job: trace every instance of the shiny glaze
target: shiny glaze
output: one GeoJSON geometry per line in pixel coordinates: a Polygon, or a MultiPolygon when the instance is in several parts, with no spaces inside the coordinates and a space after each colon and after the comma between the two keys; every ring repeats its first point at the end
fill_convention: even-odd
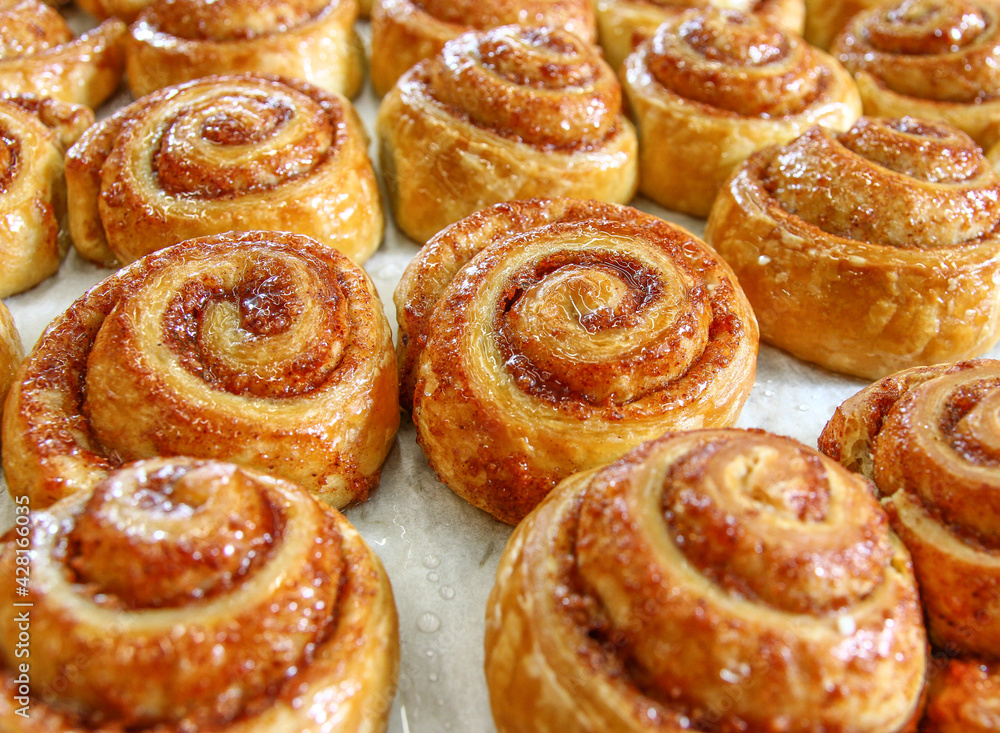
{"type": "Polygon", "coordinates": [[[363,262],[380,244],[384,227],[374,174],[367,152],[363,128],[349,100],[301,81],[247,75],[207,78],[157,92],[134,102],[92,128],[70,151],[66,166],[71,199],[70,224],[75,246],[86,258],[105,264],[128,263],[149,252],[188,238],[236,229],[271,229],[304,233],[363,262]]]}
{"type": "Polygon", "coordinates": [[[14,376],[17,368],[23,358],[23,349],[20,337],[9,311],[6,306],[0,303],[0,418],[2,418],[3,410],[7,394],[14,381],[14,376]]]}
{"type": "Polygon", "coordinates": [[[717,430],[673,433],[635,449],[613,464],[569,477],[517,528],[504,553],[487,609],[486,670],[497,728],[502,733],[536,730],[615,731],[843,731],[881,733],[913,730],[919,710],[927,658],[916,588],[906,551],[890,534],[886,517],[864,481],[795,441],[756,431],[717,430]],[[503,703],[517,694],[518,707],[503,703]]]}
{"type": "Polygon", "coordinates": [[[508,523],[519,520],[560,480],[570,473],[614,459],[644,439],[671,428],[728,425],[735,420],[756,371],[756,325],[739,290],[723,264],[694,237],[666,222],[633,210],[595,203],[588,218],[578,202],[540,200],[503,205],[477,215],[471,225],[444,232],[419,258],[397,293],[398,308],[410,289],[427,320],[405,319],[404,363],[416,364],[413,404],[418,438],[439,478],[466,499],[508,523]],[[431,267],[438,261],[454,274],[449,282],[431,267]],[[503,224],[522,217],[524,229],[511,231],[503,224]],[[426,267],[430,282],[412,281],[426,267]],[[460,266],[453,258],[454,249],[469,260],[460,266]]]}
{"type": "MultiPolygon", "coordinates": [[[[378,561],[341,514],[313,500],[297,486],[227,464],[186,459],[154,459],[117,471],[85,492],[31,516],[30,537],[32,550],[31,621],[37,636],[32,645],[32,699],[28,720],[16,717],[12,683],[17,626],[13,611],[0,616],[0,655],[3,659],[0,726],[32,733],[39,731],[201,730],[294,732],[383,731],[395,681],[398,654],[395,610],[388,582],[378,561]],[[69,673],[82,659],[101,674],[69,673]]],[[[13,578],[16,555],[11,535],[0,547],[0,565],[13,578]]]]}
{"type": "Polygon", "coordinates": [[[1,0],[0,5],[0,27],[4,28],[0,45],[0,89],[7,93],[47,96],[66,102],[82,104],[95,108],[107,99],[117,88],[124,66],[125,23],[115,20],[106,22],[76,38],[58,12],[40,0],[1,0]]]}
{"type": "Polygon", "coordinates": [[[398,426],[397,387],[390,333],[374,289],[364,272],[342,255],[298,234],[252,232],[195,239],[149,256],[102,282],[53,323],[21,370],[5,420],[3,460],[9,486],[15,495],[28,495],[38,508],[81,489],[122,461],[159,455],[219,456],[294,480],[336,506],[363,500],[378,483],[379,470],[398,426]]]}
{"type": "Polygon", "coordinates": [[[212,3],[200,0],[156,0],[141,12],[130,30],[130,40],[127,47],[127,76],[134,95],[139,97],[161,88],[206,76],[251,72],[298,78],[331,92],[353,97],[360,90],[363,63],[360,41],[353,27],[359,13],[357,0],[220,0],[212,3]]]}

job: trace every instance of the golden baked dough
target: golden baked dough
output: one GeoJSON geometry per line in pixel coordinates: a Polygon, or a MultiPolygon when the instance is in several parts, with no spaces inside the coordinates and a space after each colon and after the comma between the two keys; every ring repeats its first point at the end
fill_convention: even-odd
{"type": "Polygon", "coordinates": [[[113,94],[119,84],[124,66],[124,47],[127,28],[120,20],[110,20],[76,38],[65,21],[56,10],[40,0],[0,0],[0,92],[11,94],[35,94],[95,108],[113,94]]]}
{"type": "Polygon", "coordinates": [[[662,23],[693,7],[714,7],[730,9],[760,16],[767,22],[784,30],[801,33],[804,26],[804,0],[595,0],[599,40],[609,64],[617,71],[624,60],[644,38],[651,36],[662,23]]]}
{"type": "Polygon", "coordinates": [[[133,94],[138,98],[158,89],[206,76],[252,72],[302,79],[325,90],[353,97],[360,91],[363,74],[363,51],[354,27],[358,14],[357,0],[216,0],[154,0],[130,28],[130,37],[126,45],[126,75],[133,94]]]}
{"type": "Polygon", "coordinates": [[[0,572],[6,580],[0,592],[0,730],[27,733],[84,733],[214,731],[220,733],[382,733],[395,691],[399,655],[396,611],[389,582],[379,560],[340,513],[315,501],[296,485],[228,464],[180,458],[137,462],[117,471],[84,492],[43,510],[21,502],[14,511],[26,520],[0,544],[0,572]],[[19,682],[23,626],[18,614],[30,614],[30,683],[19,682]],[[30,611],[24,608],[19,579],[30,589],[30,611]],[[20,573],[30,548],[30,573],[20,573]]]}
{"type": "Polygon", "coordinates": [[[223,458],[294,481],[335,507],[366,498],[375,485],[399,423],[398,388],[390,330],[374,287],[362,269],[340,254],[302,235],[274,232],[246,232],[198,238],[152,254],[108,278],[79,299],[47,329],[23,367],[9,399],[3,427],[3,465],[11,495],[28,497],[39,508],[88,485],[122,461],[165,455],[223,458]]]}
{"type": "Polygon", "coordinates": [[[861,116],[861,101],[851,75],[831,57],[805,43],[798,35],[786,32],[752,15],[709,7],[687,11],[661,25],[652,38],[646,40],[626,59],[622,83],[639,133],[640,191],[664,207],[706,218],[717,193],[735,167],[751,153],[770,144],[786,144],[816,123],[843,132],[861,116]]]}
{"type": "Polygon", "coordinates": [[[13,382],[16,370],[23,357],[23,350],[21,340],[10,312],[4,304],[0,301],[0,417],[2,417],[6,397],[13,382]]]}
{"type": "Polygon", "coordinates": [[[77,5],[91,15],[102,20],[112,17],[118,18],[127,23],[132,23],[141,11],[150,4],[153,0],[76,0],[77,5]]]}
{"type": "Polygon", "coordinates": [[[156,92],[133,103],[93,127],[69,152],[66,174],[70,198],[69,222],[74,245],[85,258],[107,265],[132,262],[143,255],[189,238],[233,230],[270,229],[306,234],[362,263],[380,245],[385,225],[363,125],[348,100],[298,80],[246,75],[206,78],[156,92]]]}
{"type": "Polygon", "coordinates": [[[697,730],[712,733],[751,731],[886,733],[911,731],[919,709],[926,668],[926,639],[909,558],[864,481],[797,442],[757,431],[717,430],[670,434],[641,446],[610,466],[570,476],[513,533],[501,559],[486,615],[486,674],[498,733],[581,733],[697,730]]]}
{"type": "Polygon", "coordinates": [[[503,25],[545,26],[570,32],[588,43],[596,42],[596,23],[591,0],[376,0],[371,11],[371,77],[374,90],[380,96],[388,92],[405,72],[420,61],[437,56],[447,42],[468,31],[476,30],[483,31],[503,25]]]}
{"type": "Polygon", "coordinates": [[[10,96],[0,93],[0,297],[5,297],[31,288],[56,273],[69,246],[64,169],[65,152],[94,121],[94,113],[86,107],[28,95],[10,96]]]}
{"type": "Polygon", "coordinates": [[[886,0],[805,0],[805,25],[804,36],[808,42],[822,49],[829,49],[835,38],[856,13],[884,2],[886,0]]]}
{"type": "Polygon", "coordinates": [[[964,131],[985,148],[1000,140],[1000,4],[991,0],[891,0],[855,16],[834,42],[832,51],[854,75],[860,91],[866,115],[896,117],[907,115],[947,123],[964,131]]]}
{"type": "Polygon", "coordinates": [[[396,291],[404,385],[414,380],[413,417],[420,443],[440,480],[465,499],[509,524],[520,520],[562,479],[575,471],[612,461],[632,447],[668,430],[731,425],[737,418],[755,377],[758,336],[751,310],[727,266],[699,240],[681,228],[627,207],[573,200],[539,200],[498,204],[446,229],[416,255],[396,291]]]}
{"type": "Polygon", "coordinates": [[[1000,681],[994,670],[1000,659],[1000,508],[997,498],[1000,488],[1000,361],[983,359],[906,370],[877,381],[843,403],[826,426],[818,442],[822,452],[873,480],[884,499],[894,530],[911,551],[929,634],[943,668],[933,678],[927,719],[921,729],[923,733],[971,733],[997,730],[1000,723],[1000,681]],[[948,662],[949,657],[960,657],[964,660],[948,662]]]}
{"type": "Polygon", "coordinates": [[[987,665],[983,663],[949,659],[944,665],[944,669],[933,676],[929,685],[927,710],[921,722],[920,733],[994,733],[1000,729],[1000,677],[996,664],[987,665]]]}
{"type": "Polygon", "coordinates": [[[637,143],[634,129],[621,110],[621,84],[595,48],[560,30],[507,26],[480,33],[469,33],[449,42],[439,55],[412,68],[381,102],[376,123],[381,165],[396,223],[406,235],[421,244],[445,227],[492,203],[542,196],[572,196],[626,204],[634,195],[637,183],[637,143]]]}
{"type": "Polygon", "coordinates": [[[953,128],[909,118],[890,120],[863,118],[849,131],[840,135],[816,126],[785,147],[768,147],[747,159],[719,194],[708,221],[705,238],[734,269],[756,312],[763,340],[828,369],[874,379],[903,368],[980,355],[998,340],[1000,327],[1000,180],[970,138],[953,128]]]}

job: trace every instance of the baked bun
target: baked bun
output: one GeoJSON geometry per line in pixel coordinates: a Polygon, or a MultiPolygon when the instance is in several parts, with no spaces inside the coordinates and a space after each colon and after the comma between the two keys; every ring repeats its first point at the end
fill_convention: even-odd
{"type": "Polygon", "coordinates": [[[698,730],[707,732],[754,731],[885,733],[912,731],[920,706],[927,660],[925,635],[910,560],[865,481],[797,442],[758,431],[717,430],[670,434],[639,447],[611,465],[568,477],[516,528],[502,556],[486,614],[485,671],[498,732],[571,731],[578,733],[698,730]]]}
{"type": "Polygon", "coordinates": [[[570,33],[589,43],[596,42],[596,23],[591,0],[375,0],[371,14],[371,78],[374,91],[380,96],[388,92],[404,73],[419,62],[437,56],[447,42],[468,31],[483,31],[504,25],[517,24],[524,26],[557,28],[570,33]]]}
{"type": "Polygon", "coordinates": [[[190,238],[233,230],[270,229],[306,234],[362,263],[381,243],[384,225],[377,184],[367,149],[367,138],[362,124],[349,100],[298,80],[243,75],[208,77],[144,96],[91,128],[70,151],[67,162],[71,229],[74,246],[84,258],[107,265],[127,264],[148,253],[190,238]]]}
{"type": "Polygon", "coordinates": [[[31,94],[96,108],[111,96],[118,87],[124,66],[124,49],[127,27],[119,20],[109,20],[76,38],[59,12],[40,0],[0,0],[0,92],[17,95],[31,94]]]}
{"type": "Polygon", "coordinates": [[[835,371],[875,379],[903,368],[975,356],[986,352],[1000,337],[1000,180],[971,138],[951,127],[910,118],[892,120],[864,118],[842,135],[816,126],[785,147],[769,147],[749,157],[720,192],[707,223],[706,239],[734,269],[760,321],[762,339],[798,357],[835,371]]]}
{"type": "Polygon", "coordinates": [[[58,269],[69,247],[65,175],[65,152],[94,121],[94,113],[88,107],[30,95],[12,96],[0,94],[0,297],[6,297],[31,288],[54,274],[58,269]]]}
{"type": "Polygon", "coordinates": [[[381,162],[396,223],[407,236],[422,244],[446,226],[493,203],[524,198],[566,196],[624,203],[633,197],[637,183],[637,143],[634,129],[622,111],[620,82],[595,48],[563,30],[507,26],[480,33],[467,33],[447,43],[441,53],[409,70],[380,104],[376,125],[381,162]]]}
{"type": "Polygon", "coordinates": [[[138,98],[161,88],[207,76],[251,72],[300,79],[328,91],[353,97],[360,91],[363,75],[363,51],[354,27],[358,14],[357,0],[271,0],[265,3],[249,0],[154,0],[131,26],[126,58],[126,73],[132,93],[138,98]]]}
{"type": "Polygon", "coordinates": [[[394,695],[399,655],[396,611],[389,582],[378,559],[344,517],[293,484],[226,463],[177,458],[142,461],[119,469],[86,490],[45,510],[19,502],[15,511],[26,520],[0,544],[0,571],[9,581],[0,592],[0,729],[33,733],[212,731],[216,733],[382,733],[394,695]],[[31,632],[30,676],[20,674],[19,636],[29,613],[31,632]],[[30,556],[30,596],[19,596],[22,560],[30,556]]]}
{"type": "Polygon", "coordinates": [[[866,115],[892,117],[912,116],[945,123],[963,130],[980,145],[987,148],[1000,140],[1000,3],[989,0],[890,0],[855,16],[835,41],[832,51],[856,77],[866,115]]]}
{"type": "Polygon", "coordinates": [[[758,16],[768,23],[787,31],[801,33],[804,25],[804,0],[596,0],[599,42],[610,65],[617,71],[624,60],[644,38],[652,36],[662,23],[691,8],[717,7],[731,9],[758,16]]]}
{"type": "Polygon", "coordinates": [[[152,254],[117,272],[84,295],[50,325],[22,367],[8,402],[3,431],[3,467],[11,494],[28,497],[38,509],[101,478],[122,461],[165,455],[222,458],[296,482],[333,506],[364,500],[376,485],[399,423],[396,371],[390,330],[375,289],[362,268],[341,254],[301,235],[278,232],[245,232],[196,238],[152,254]]]}
{"type": "Polygon", "coordinates": [[[597,202],[560,199],[512,202],[485,209],[443,231],[413,259],[396,291],[404,390],[413,384],[413,418],[420,444],[441,481],[471,503],[510,524],[520,520],[561,480],[573,472],[612,461],[635,445],[670,430],[733,424],[754,382],[758,331],[746,300],[725,264],[697,238],[679,227],[631,208],[597,202]]]}
{"type": "Polygon", "coordinates": [[[797,34],[786,32],[750,14],[710,8],[690,10],[664,23],[625,60],[622,83],[640,136],[640,191],[664,207],[705,218],[718,192],[735,167],[751,153],[770,144],[785,144],[816,123],[842,132],[861,116],[861,99],[851,76],[835,59],[805,43],[797,34]]]}
{"type": "Polygon", "coordinates": [[[2,417],[6,397],[13,383],[16,370],[23,357],[23,350],[20,337],[10,312],[4,304],[0,301],[0,417],[2,417]]]}

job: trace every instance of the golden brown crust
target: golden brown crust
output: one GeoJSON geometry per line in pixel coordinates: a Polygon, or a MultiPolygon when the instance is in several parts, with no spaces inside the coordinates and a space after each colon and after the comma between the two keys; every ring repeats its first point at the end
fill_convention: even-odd
{"type": "Polygon", "coordinates": [[[6,397],[14,381],[14,375],[18,366],[23,358],[23,350],[21,340],[10,312],[4,304],[0,301],[0,418],[2,418],[6,397]]]}
{"type": "Polygon", "coordinates": [[[642,40],[651,36],[662,23],[691,8],[715,7],[731,9],[759,16],[767,22],[786,31],[801,33],[805,22],[804,0],[597,0],[596,5],[599,40],[608,61],[614,70],[619,70],[624,60],[642,40]]]}
{"type": "Polygon", "coordinates": [[[571,33],[588,43],[595,43],[596,29],[593,8],[589,0],[441,0],[377,0],[371,10],[371,75],[373,88],[379,96],[386,94],[406,71],[419,62],[437,56],[447,42],[468,31],[482,31],[509,24],[558,28],[571,33]]]}
{"type": "Polygon", "coordinates": [[[1000,336],[1000,303],[996,291],[1000,269],[1000,181],[971,139],[953,128],[912,119],[886,120],[863,118],[848,132],[838,135],[816,126],[788,146],[766,148],[747,159],[719,194],[708,221],[705,238],[734,269],[754,308],[761,326],[762,339],[808,361],[844,373],[877,378],[906,367],[971,357],[985,352],[1000,336]]]}
{"type": "Polygon", "coordinates": [[[69,220],[74,245],[83,257],[107,265],[131,262],[145,254],[189,238],[233,230],[264,229],[303,233],[362,262],[376,250],[383,236],[384,222],[364,128],[349,100],[304,82],[252,75],[205,78],[156,92],[135,102],[95,126],[71,149],[66,163],[71,204],[69,220]]]}
{"type": "Polygon", "coordinates": [[[209,3],[204,0],[154,0],[132,24],[126,50],[126,73],[132,93],[138,98],[158,89],[206,76],[250,72],[302,79],[324,90],[353,97],[360,91],[363,74],[363,50],[353,26],[358,15],[357,0],[221,0],[209,3]]]}
{"type": "Polygon", "coordinates": [[[946,123],[967,132],[980,146],[988,147],[1000,140],[1000,4],[989,0],[892,0],[855,15],[835,41],[831,50],[856,77],[866,115],[892,117],[912,116],[946,123]]]}
{"type": "Polygon", "coordinates": [[[96,108],[117,89],[124,66],[125,24],[118,20],[110,20],[76,38],[58,12],[40,0],[0,0],[0,27],[3,31],[0,41],[0,91],[10,94],[29,94],[51,97],[65,102],[81,104],[96,108]]]}
{"type": "Polygon", "coordinates": [[[929,689],[927,710],[920,726],[920,733],[992,733],[1000,729],[1000,679],[995,664],[989,665],[977,662],[950,660],[942,671],[933,676],[929,689]]]}
{"type": "Polygon", "coordinates": [[[397,290],[404,385],[415,384],[413,402],[418,438],[440,479],[467,500],[510,524],[520,519],[560,480],[573,472],[615,459],[631,447],[668,429],[728,425],[735,421],[754,379],[757,348],[757,325],[728,268],[696,238],[678,227],[632,209],[596,202],[538,200],[496,205],[446,230],[417,256],[397,290]]]}
{"type": "Polygon", "coordinates": [[[486,624],[486,674],[499,733],[631,731],[842,731],[884,733],[912,730],[919,710],[926,665],[926,641],[907,551],[894,537],[866,482],[798,443],[757,431],[717,430],[670,434],[640,447],[609,466],[569,477],[516,529],[502,557],[488,605],[486,624]]]}
{"type": "Polygon", "coordinates": [[[0,298],[27,290],[57,272],[69,246],[64,169],[65,151],[94,120],[94,114],[86,107],[28,95],[14,96],[0,94],[0,264],[0,298]]]}
{"type": "Polygon", "coordinates": [[[997,405],[1000,400],[1000,362],[992,360],[971,361],[907,370],[876,382],[841,405],[824,430],[819,443],[821,450],[854,470],[861,470],[872,478],[883,495],[896,531],[911,551],[932,641],[948,653],[991,659],[1000,658],[1000,569],[998,524],[1000,483],[996,468],[1000,450],[998,443],[997,405]]]}
{"type": "Polygon", "coordinates": [[[4,421],[3,465],[12,495],[30,497],[34,507],[44,506],[91,483],[121,461],[160,455],[220,457],[295,481],[336,507],[365,498],[376,483],[398,426],[397,382],[390,330],[373,286],[362,269],[342,255],[300,235],[274,232],[246,232],[198,238],[152,254],[110,277],[78,300],[51,325],[20,370],[4,421]]]}
{"type": "Polygon", "coordinates": [[[821,49],[828,50],[836,37],[855,14],[861,11],[883,2],[883,0],[805,0],[805,24],[804,37],[811,44],[821,49]]]}
{"type": "Polygon", "coordinates": [[[837,61],[805,43],[798,35],[781,30],[757,17],[730,10],[706,8],[687,11],[664,23],[626,59],[622,81],[640,137],[640,191],[665,207],[706,218],[717,193],[734,168],[751,153],[770,144],[786,144],[816,123],[843,132],[861,115],[861,103],[853,79],[837,61]]]}
{"type": "Polygon", "coordinates": [[[4,610],[0,617],[0,728],[28,733],[211,730],[229,733],[384,732],[395,686],[398,662],[397,619],[390,585],[379,560],[340,513],[315,501],[298,486],[228,464],[180,458],[142,461],[115,472],[96,485],[43,511],[20,503],[16,512],[29,520],[10,533],[0,548],[0,569],[10,581],[2,591],[4,610]],[[27,598],[31,626],[30,692],[20,692],[19,614],[27,598]],[[26,599],[16,595],[21,575],[30,578],[26,599]],[[31,558],[22,575],[22,558],[31,558]]]}
{"type": "Polygon", "coordinates": [[[467,33],[449,42],[441,53],[409,70],[380,105],[376,125],[381,162],[396,222],[406,235],[422,244],[446,226],[496,202],[543,196],[568,196],[622,203],[631,200],[637,185],[637,143],[634,130],[622,111],[620,84],[597,50],[561,30],[507,26],[480,33],[467,33]]]}

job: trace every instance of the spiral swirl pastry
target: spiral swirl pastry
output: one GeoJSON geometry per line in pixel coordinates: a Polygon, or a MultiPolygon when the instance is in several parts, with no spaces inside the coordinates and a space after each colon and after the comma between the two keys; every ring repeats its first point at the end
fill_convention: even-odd
{"type": "Polygon", "coordinates": [[[23,350],[21,340],[10,312],[4,304],[0,301],[0,417],[2,417],[6,397],[13,383],[16,370],[23,357],[23,350]]]}
{"type": "Polygon", "coordinates": [[[599,40],[610,66],[618,71],[626,58],[642,40],[652,36],[660,25],[693,8],[714,8],[737,11],[747,15],[755,15],[768,24],[786,31],[801,33],[804,25],[804,0],[595,0],[599,40]]]}
{"type": "Polygon", "coordinates": [[[12,96],[0,93],[0,298],[29,289],[56,273],[69,246],[67,219],[65,169],[65,151],[94,120],[94,114],[87,107],[28,95],[12,96]]]}
{"type": "Polygon", "coordinates": [[[29,497],[36,508],[81,489],[122,462],[166,454],[225,459],[294,481],[336,507],[368,498],[398,427],[397,383],[390,331],[374,288],[360,265],[304,236],[273,232],[248,232],[197,238],[150,255],[113,275],[79,299],[49,327],[25,363],[9,399],[3,434],[3,466],[12,495],[29,497]]]}
{"type": "Polygon", "coordinates": [[[964,362],[908,369],[876,382],[841,405],[820,436],[820,448],[826,454],[873,479],[883,495],[895,529],[912,554],[932,641],[946,652],[1000,660],[1000,564],[997,560],[1000,537],[998,530],[1000,475],[997,468],[1000,451],[1000,360],[973,360],[964,362]]]}
{"type": "Polygon", "coordinates": [[[805,0],[805,22],[804,37],[811,44],[822,49],[829,49],[835,38],[855,14],[879,4],[885,0],[805,0]]]}
{"type": "Polygon", "coordinates": [[[22,552],[11,534],[0,548],[0,569],[10,581],[0,593],[5,601],[0,618],[0,728],[28,733],[143,731],[174,733],[194,731],[293,733],[384,732],[395,685],[398,659],[397,618],[389,582],[377,557],[340,513],[315,501],[299,486],[226,463],[162,458],[134,463],[114,472],[84,492],[30,516],[22,552]],[[30,657],[18,655],[18,614],[26,599],[16,595],[15,573],[21,556],[30,557],[30,657]],[[18,683],[20,664],[30,659],[30,684],[18,683]],[[18,716],[16,709],[29,707],[28,718],[18,716]],[[17,703],[19,693],[30,700],[28,705],[17,703]]]}
{"type": "Polygon", "coordinates": [[[856,77],[866,115],[893,117],[908,115],[943,122],[963,130],[985,148],[1000,141],[1000,4],[991,0],[893,0],[857,14],[835,40],[832,51],[856,77]]]}
{"type": "Polygon", "coordinates": [[[679,227],[624,206],[560,199],[500,203],[449,227],[424,248],[411,263],[396,292],[403,391],[411,390],[417,437],[440,480],[465,499],[503,521],[515,524],[559,481],[575,471],[612,461],[634,446],[669,429],[730,425],[737,417],[756,375],[757,331],[751,310],[727,267],[697,239],[679,227]]]}
{"type": "Polygon", "coordinates": [[[440,53],[447,42],[468,31],[484,31],[504,25],[518,24],[523,26],[561,28],[589,43],[596,42],[596,22],[590,0],[379,0],[371,4],[371,77],[374,90],[381,96],[388,92],[402,75],[413,66],[440,53]]]}
{"type": "Polygon", "coordinates": [[[926,639],[909,558],[864,480],[797,442],[758,431],[708,430],[669,434],[637,448],[615,463],[568,477],[516,528],[501,559],[486,615],[486,675],[498,732],[557,731],[751,731],[891,733],[913,730],[926,670],[926,639]]]}
{"type": "Polygon", "coordinates": [[[126,47],[126,75],[133,94],[139,97],[161,88],[212,75],[251,72],[301,79],[324,90],[353,97],[360,89],[363,76],[363,50],[353,26],[359,13],[356,0],[154,0],[130,27],[130,37],[126,47]]]}
{"type": "Polygon", "coordinates": [[[40,0],[0,0],[0,92],[11,94],[33,94],[96,108],[116,91],[124,69],[124,49],[127,27],[119,20],[110,20],[76,38],[59,12],[40,0]]]}
{"type": "Polygon", "coordinates": [[[622,111],[620,82],[596,49],[562,30],[507,26],[480,33],[467,33],[447,43],[441,54],[412,68],[381,102],[376,123],[381,165],[396,222],[405,234],[421,244],[448,225],[494,203],[526,198],[568,196],[626,204],[637,190],[638,146],[634,129],[622,111]]]}
{"type": "Polygon", "coordinates": [[[661,25],[652,38],[641,43],[625,62],[623,84],[642,142],[640,149],[640,191],[665,207],[705,218],[718,192],[735,167],[751,153],[770,144],[787,144],[815,123],[844,132],[861,116],[861,102],[850,74],[834,59],[805,43],[801,38],[739,11],[706,8],[688,11],[661,25]]]}
{"type": "Polygon", "coordinates": [[[969,136],[945,125],[906,118],[892,120],[864,118],[841,135],[816,126],[785,147],[770,146],[746,159],[719,193],[707,223],[706,240],[732,265],[760,321],[762,339],[798,357],[835,371],[874,379],[907,367],[976,356],[987,350],[1000,336],[1000,272],[1000,180],[969,136]]]}
{"type": "Polygon", "coordinates": [[[153,93],[133,103],[91,128],[69,152],[66,175],[70,198],[69,222],[74,246],[87,259],[110,266],[118,262],[127,264],[150,252],[190,238],[234,230],[266,229],[302,233],[361,262],[377,249],[385,229],[376,180],[367,151],[367,139],[361,122],[348,100],[301,81],[246,75],[206,78],[153,93]]]}

